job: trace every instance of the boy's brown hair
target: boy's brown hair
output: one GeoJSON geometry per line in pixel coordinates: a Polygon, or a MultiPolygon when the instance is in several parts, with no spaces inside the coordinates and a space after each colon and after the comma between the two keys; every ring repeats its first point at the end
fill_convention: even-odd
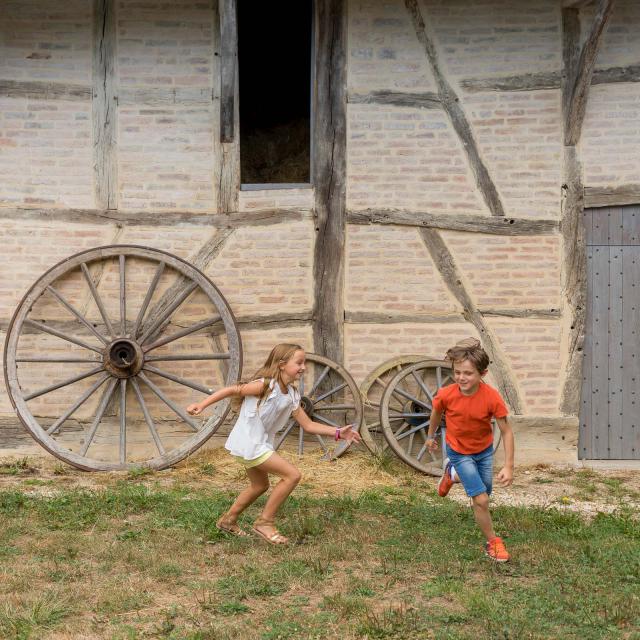
{"type": "Polygon", "coordinates": [[[475,338],[465,338],[457,343],[446,352],[445,358],[453,363],[465,360],[469,360],[475,367],[479,373],[483,373],[488,369],[489,361],[489,357],[481,345],[480,341],[475,338]]]}

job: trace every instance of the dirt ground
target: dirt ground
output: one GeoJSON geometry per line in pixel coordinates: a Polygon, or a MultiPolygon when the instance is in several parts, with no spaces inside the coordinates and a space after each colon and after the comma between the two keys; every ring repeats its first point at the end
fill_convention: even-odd
{"type": "MultiPolygon", "coordinates": [[[[511,505],[534,506],[572,511],[591,517],[600,512],[609,513],[622,508],[640,513],[640,471],[635,469],[600,470],[536,464],[516,467],[513,485],[507,488],[496,486],[492,498],[494,505],[511,505]]],[[[325,495],[356,494],[366,489],[390,487],[424,490],[438,500],[435,490],[438,478],[423,475],[395,460],[378,461],[365,450],[351,451],[331,463],[321,460],[319,452],[311,452],[299,458],[295,452],[283,453],[303,472],[303,480],[297,491],[319,496],[325,495]]],[[[39,455],[0,457],[0,490],[19,489],[35,495],[51,495],[63,489],[80,488],[99,489],[131,476],[126,473],[83,472],[43,453],[39,455]]],[[[172,469],[144,474],[144,478],[136,477],[136,481],[168,487],[178,484],[187,484],[194,489],[209,487],[233,492],[244,486],[244,472],[222,448],[201,451],[172,469]]],[[[454,485],[449,497],[461,503],[468,502],[461,485],[454,485]]]]}

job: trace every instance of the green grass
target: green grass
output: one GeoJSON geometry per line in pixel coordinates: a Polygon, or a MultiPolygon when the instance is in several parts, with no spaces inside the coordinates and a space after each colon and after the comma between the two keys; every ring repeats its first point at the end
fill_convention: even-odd
{"type": "MultiPolygon", "coordinates": [[[[153,474],[136,474],[97,491],[57,488],[52,497],[32,495],[32,489],[0,491],[0,638],[25,640],[45,638],[52,633],[112,639],[166,638],[171,640],[317,638],[547,639],[614,640],[640,639],[640,530],[637,513],[622,507],[611,515],[601,514],[589,521],[562,509],[501,507],[494,510],[494,519],[514,558],[508,565],[493,565],[482,555],[482,543],[469,509],[449,500],[435,500],[432,493],[409,487],[365,491],[358,495],[318,499],[300,490],[285,504],[279,526],[295,543],[286,548],[270,546],[254,538],[239,539],[219,533],[214,524],[233,498],[231,494],[177,484],[168,489],[155,483],[153,474]]],[[[619,484],[585,474],[576,477],[576,488],[586,492],[591,485],[616,497],[626,489],[619,484]]],[[[258,511],[256,504],[240,523],[247,527],[258,511]]]]}

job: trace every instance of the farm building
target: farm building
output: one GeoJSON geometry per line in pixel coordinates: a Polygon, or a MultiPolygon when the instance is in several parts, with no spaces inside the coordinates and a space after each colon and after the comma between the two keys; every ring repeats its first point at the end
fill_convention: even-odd
{"type": "MultiPolygon", "coordinates": [[[[38,449],[16,418],[16,402],[52,442],[72,449],[74,439],[104,447],[110,437],[94,416],[113,416],[113,438],[125,438],[118,416],[127,402],[144,431],[148,426],[157,443],[180,432],[178,413],[166,401],[172,378],[147,374],[138,386],[134,360],[147,352],[138,331],[163,355],[162,335],[189,334],[178,356],[164,356],[165,370],[184,380],[205,376],[211,388],[231,374],[251,375],[274,343],[292,340],[343,365],[358,384],[384,360],[408,353],[440,360],[450,344],[469,335],[479,337],[491,358],[489,381],[501,391],[513,414],[519,462],[640,459],[640,418],[638,412],[640,285],[640,4],[632,0],[303,0],[257,4],[246,0],[0,0],[0,220],[4,256],[0,281],[1,333],[8,357],[7,390],[0,391],[1,451],[38,449]],[[77,372],[81,363],[100,361],[116,372],[96,379],[77,372]],[[228,360],[194,357],[213,347],[228,360]],[[205,320],[212,304],[220,330],[205,320]],[[53,266],[78,253],[82,256],[51,272],[53,266]],[[111,244],[130,248],[90,252],[111,244]],[[65,424],[59,420],[82,398],[65,424]]],[[[184,385],[169,401],[181,408],[198,396],[197,387],[184,385]]]]}

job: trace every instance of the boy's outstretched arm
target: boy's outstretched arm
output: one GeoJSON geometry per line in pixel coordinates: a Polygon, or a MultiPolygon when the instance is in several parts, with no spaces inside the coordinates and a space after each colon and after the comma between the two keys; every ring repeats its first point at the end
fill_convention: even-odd
{"type": "Polygon", "coordinates": [[[240,383],[226,387],[221,388],[200,402],[194,403],[188,406],[186,410],[191,415],[198,415],[208,406],[230,396],[235,396],[260,395],[264,388],[264,384],[261,380],[257,380],[244,384],[240,383]]]}
{"type": "Polygon", "coordinates": [[[504,466],[500,471],[497,476],[498,481],[505,487],[510,485],[513,481],[514,465],[514,438],[512,429],[506,417],[502,418],[496,418],[497,424],[501,432],[502,440],[504,444],[505,458],[504,466]]]}
{"type": "Polygon", "coordinates": [[[427,436],[427,440],[426,444],[430,451],[435,451],[438,449],[438,445],[435,439],[435,434],[441,421],[442,416],[442,412],[436,409],[433,409],[430,417],[430,421],[427,436]]]}

